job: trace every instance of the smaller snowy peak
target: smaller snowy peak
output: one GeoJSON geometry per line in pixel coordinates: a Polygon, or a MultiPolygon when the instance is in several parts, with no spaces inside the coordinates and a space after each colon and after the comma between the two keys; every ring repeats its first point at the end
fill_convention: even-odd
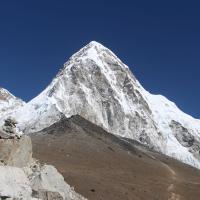
{"type": "Polygon", "coordinates": [[[0,101],[9,101],[10,99],[15,98],[9,91],[5,89],[0,87],[0,101]]]}
{"type": "Polygon", "coordinates": [[[7,118],[19,108],[20,108],[25,105],[25,102],[11,94],[9,91],[3,88],[0,88],[0,113],[1,117],[0,119],[0,123],[3,123],[3,121],[6,117],[7,118]]]}
{"type": "Polygon", "coordinates": [[[8,102],[12,101],[17,102],[22,104],[26,103],[24,101],[10,93],[9,91],[4,88],[1,88],[0,86],[0,104],[5,102],[9,103],[8,102]]]}
{"type": "Polygon", "coordinates": [[[13,103],[23,104],[26,102],[24,102],[19,98],[16,97],[7,90],[3,88],[0,88],[0,107],[9,104],[9,105],[13,103]]]}

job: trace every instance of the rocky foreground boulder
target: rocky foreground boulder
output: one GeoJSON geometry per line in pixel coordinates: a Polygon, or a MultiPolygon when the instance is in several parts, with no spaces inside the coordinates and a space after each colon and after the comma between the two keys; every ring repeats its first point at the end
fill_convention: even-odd
{"type": "Polygon", "coordinates": [[[13,166],[23,168],[21,167],[26,167],[28,163],[32,163],[33,162],[32,155],[32,146],[31,139],[27,136],[23,136],[19,139],[0,139],[0,160],[1,164],[9,166],[13,166]]]}
{"type": "Polygon", "coordinates": [[[1,137],[0,142],[0,200],[32,200],[36,199],[43,200],[85,200],[85,198],[75,192],[65,181],[62,175],[57,171],[55,167],[48,165],[42,165],[34,159],[32,157],[32,145],[30,137],[26,136],[22,136],[20,137],[1,137]]]}
{"type": "Polygon", "coordinates": [[[18,138],[18,139],[24,134],[18,130],[16,124],[17,126],[17,121],[15,119],[11,118],[8,118],[4,120],[4,124],[0,130],[0,138],[3,139],[7,139],[18,138]]]}

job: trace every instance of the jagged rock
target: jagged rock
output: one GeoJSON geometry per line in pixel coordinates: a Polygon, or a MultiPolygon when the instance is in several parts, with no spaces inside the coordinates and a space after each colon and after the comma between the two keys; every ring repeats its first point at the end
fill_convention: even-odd
{"type": "Polygon", "coordinates": [[[35,190],[34,195],[34,197],[38,199],[47,200],[64,200],[64,199],[58,192],[54,192],[43,190],[39,190],[37,193],[35,190]]]}
{"type": "Polygon", "coordinates": [[[15,119],[9,118],[5,120],[4,126],[7,126],[15,128],[17,123],[17,121],[15,119]]]}
{"type": "Polygon", "coordinates": [[[15,119],[11,118],[7,118],[8,119],[5,119],[3,127],[2,125],[2,130],[0,130],[0,138],[6,139],[11,138],[20,138],[22,134],[23,133],[19,131],[16,126],[17,123],[15,119]]]}
{"type": "Polygon", "coordinates": [[[179,123],[173,120],[172,119],[170,126],[172,130],[173,133],[178,141],[185,147],[191,147],[194,143],[194,137],[187,128],[184,127],[179,123]]]}
{"type": "Polygon", "coordinates": [[[193,132],[193,131],[186,128],[181,124],[178,122],[174,120],[172,120],[170,126],[170,127],[172,130],[172,132],[180,144],[186,148],[189,149],[189,152],[193,153],[194,157],[199,160],[200,160],[200,140],[198,140],[198,137],[194,137],[193,132]]]}
{"type": "Polygon", "coordinates": [[[65,200],[82,200],[86,199],[82,197],[74,192],[73,188],[70,187],[64,180],[63,176],[60,174],[58,172],[55,167],[49,165],[45,165],[41,167],[41,168],[36,174],[36,176],[31,178],[30,183],[31,181],[31,188],[35,191],[36,191],[39,198],[46,200],[62,199],[65,200]]]}

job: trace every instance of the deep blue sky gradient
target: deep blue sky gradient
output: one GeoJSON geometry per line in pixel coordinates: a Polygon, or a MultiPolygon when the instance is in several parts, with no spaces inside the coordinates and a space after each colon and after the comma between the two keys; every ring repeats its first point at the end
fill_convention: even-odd
{"type": "Polygon", "coordinates": [[[0,86],[9,90],[15,95],[27,101],[34,97],[44,89],[62,66],[63,63],[75,52],[92,40],[95,40],[105,45],[117,54],[121,60],[128,65],[145,88],[153,93],[164,95],[176,103],[181,109],[197,118],[200,118],[200,89],[200,4],[196,1],[165,1],[103,0],[99,1],[91,0],[10,0],[5,0],[0,2],[0,86]]]}

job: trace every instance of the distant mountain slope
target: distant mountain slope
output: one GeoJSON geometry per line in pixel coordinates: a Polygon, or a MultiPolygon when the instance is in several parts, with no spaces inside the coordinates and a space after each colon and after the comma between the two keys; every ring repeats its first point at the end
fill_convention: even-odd
{"type": "Polygon", "coordinates": [[[4,118],[8,117],[12,113],[14,112],[21,107],[23,107],[25,104],[25,102],[24,102],[20,99],[11,94],[9,91],[3,88],[0,88],[0,117],[1,115],[0,119],[0,123],[3,123],[4,118]]]}
{"type": "Polygon", "coordinates": [[[65,63],[63,68],[44,91],[12,115],[18,119],[20,128],[29,133],[41,130],[56,122],[64,115],[70,117],[77,114],[98,125],[111,133],[136,140],[160,152],[175,158],[193,166],[200,168],[200,120],[195,119],[179,110],[175,104],[164,97],[159,95],[153,95],[146,91],[140,84],[126,65],[111,51],[102,45],[96,42],[91,42],[76,53],[65,63]]]}
{"type": "Polygon", "coordinates": [[[200,192],[199,188],[200,182],[200,171],[163,155],[155,153],[145,148],[132,140],[127,140],[108,133],[101,128],[93,124],[79,116],[74,116],[69,119],[65,118],[40,132],[31,135],[33,144],[33,153],[35,157],[44,162],[55,165],[65,178],[65,180],[75,187],[75,191],[80,193],[89,199],[96,200],[153,200],[199,200],[200,192]]]}

